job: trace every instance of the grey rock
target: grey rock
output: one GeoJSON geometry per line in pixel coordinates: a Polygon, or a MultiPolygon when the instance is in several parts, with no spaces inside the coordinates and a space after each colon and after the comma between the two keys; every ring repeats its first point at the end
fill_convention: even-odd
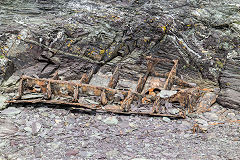
{"type": "Polygon", "coordinates": [[[162,90],[156,95],[159,96],[162,98],[167,98],[177,93],[177,91],[167,90],[162,90]]]}
{"type": "Polygon", "coordinates": [[[141,158],[134,158],[131,160],[150,160],[148,159],[143,157],[141,158]]]}
{"type": "Polygon", "coordinates": [[[217,114],[215,113],[208,112],[204,113],[204,116],[211,121],[217,121],[219,118],[217,114]]]}
{"type": "Polygon", "coordinates": [[[235,115],[236,117],[235,113],[228,113],[227,115],[227,119],[228,118],[232,120],[235,120],[236,119],[235,115]]]}
{"type": "Polygon", "coordinates": [[[230,108],[237,109],[235,110],[240,110],[240,87],[239,83],[240,79],[239,73],[240,67],[240,60],[239,62],[240,55],[240,51],[232,51],[234,52],[229,52],[228,55],[226,65],[221,75],[219,80],[221,88],[221,90],[218,97],[217,102],[223,106],[230,108]]]}
{"type": "Polygon", "coordinates": [[[21,110],[15,107],[8,107],[8,108],[3,110],[2,112],[1,110],[1,114],[8,115],[9,116],[16,115],[22,112],[21,111],[21,110]]]}
{"type": "Polygon", "coordinates": [[[41,123],[37,122],[33,122],[32,125],[32,134],[37,134],[40,130],[42,126],[41,123]]]}
{"type": "Polygon", "coordinates": [[[20,76],[18,75],[12,75],[12,76],[7,79],[7,80],[3,82],[3,86],[6,86],[7,87],[16,85],[20,79],[20,76]]]}
{"type": "Polygon", "coordinates": [[[109,117],[105,119],[102,121],[108,125],[114,125],[118,124],[118,119],[115,117],[109,117]]]}
{"type": "Polygon", "coordinates": [[[162,121],[163,120],[165,122],[169,123],[171,121],[170,118],[166,117],[163,117],[162,121]]]}
{"type": "Polygon", "coordinates": [[[118,93],[114,95],[114,100],[115,102],[119,102],[124,99],[124,95],[123,95],[119,93],[118,95],[118,93]]]}
{"type": "Polygon", "coordinates": [[[135,123],[131,122],[129,122],[129,126],[132,128],[137,128],[139,126],[135,123]]]}
{"type": "Polygon", "coordinates": [[[7,105],[8,104],[4,102],[7,100],[7,97],[3,95],[0,95],[0,110],[5,109],[7,105]]]}
{"type": "Polygon", "coordinates": [[[44,94],[38,93],[40,94],[36,93],[31,93],[33,94],[26,94],[22,96],[22,99],[27,99],[25,100],[30,99],[35,99],[44,97],[44,94]]]}
{"type": "Polygon", "coordinates": [[[31,133],[32,132],[32,128],[30,127],[24,127],[24,129],[26,132],[30,132],[31,133]]]}
{"type": "Polygon", "coordinates": [[[12,61],[4,57],[5,58],[0,58],[0,66],[1,70],[0,77],[0,84],[5,80],[6,80],[13,74],[14,70],[14,66],[12,61]]]}
{"type": "Polygon", "coordinates": [[[168,110],[170,114],[173,114],[174,115],[179,113],[179,109],[175,108],[170,109],[168,110]]]}
{"type": "Polygon", "coordinates": [[[98,102],[85,98],[84,100],[89,103],[92,104],[100,104],[98,102]]]}
{"type": "Polygon", "coordinates": [[[0,120],[0,137],[3,137],[12,135],[16,133],[17,133],[18,129],[18,127],[16,127],[13,123],[5,122],[1,122],[0,120]]]}
{"type": "Polygon", "coordinates": [[[99,72],[93,76],[89,84],[99,86],[107,87],[110,80],[110,76],[103,75],[101,72],[99,72]]]}
{"type": "Polygon", "coordinates": [[[195,121],[199,124],[204,126],[208,126],[208,122],[206,120],[200,119],[195,119],[195,121]]]}

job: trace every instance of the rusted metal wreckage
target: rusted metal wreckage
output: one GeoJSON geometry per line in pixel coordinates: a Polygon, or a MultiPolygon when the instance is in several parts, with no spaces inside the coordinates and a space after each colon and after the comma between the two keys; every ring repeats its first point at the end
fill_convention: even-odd
{"type": "MultiPolygon", "coordinates": [[[[119,72],[120,66],[117,66],[111,77],[107,87],[91,85],[89,83],[93,75],[93,70],[88,74],[83,74],[83,75],[79,82],[75,82],[59,80],[57,71],[51,79],[44,79],[34,78],[27,76],[23,76],[21,77],[18,91],[20,95],[6,102],[11,103],[41,103],[65,105],[69,105],[74,109],[110,112],[120,114],[125,114],[127,115],[134,114],[156,116],[161,116],[181,118],[185,118],[186,111],[191,112],[195,111],[201,105],[200,99],[206,91],[200,89],[180,79],[176,75],[178,60],[160,59],[158,58],[146,57],[147,63],[147,72],[139,78],[135,91],[130,89],[126,90],[122,89],[115,89],[119,79],[119,72]],[[143,89],[149,76],[160,77],[165,77],[166,80],[162,88],[148,88],[147,91],[143,89]],[[173,63],[173,66],[170,72],[163,74],[156,72],[154,66],[160,62],[164,62],[173,63]],[[91,96],[95,97],[94,103],[81,102],[81,97],[91,97],[91,96]],[[171,90],[175,84],[183,89],[179,89],[171,90]],[[164,96],[164,92],[169,91],[173,95],[164,96]],[[28,94],[33,94],[36,96],[27,97],[28,94]]],[[[215,101],[213,100],[208,104],[208,107],[215,101]]]]}

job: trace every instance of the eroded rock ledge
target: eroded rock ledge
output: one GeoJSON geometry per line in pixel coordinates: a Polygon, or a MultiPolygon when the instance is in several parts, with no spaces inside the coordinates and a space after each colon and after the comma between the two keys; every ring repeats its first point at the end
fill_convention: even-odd
{"type": "MultiPolygon", "coordinates": [[[[221,89],[218,100],[222,105],[233,108],[239,109],[239,101],[240,93],[238,84],[240,83],[239,72],[239,41],[240,25],[239,4],[238,0],[204,1],[199,2],[194,0],[188,1],[184,0],[172,1],[147,1],[143,0],[139,1],[118,1],[112,0],[104,1],[100,0],[84,1],[75,1],[71,0],[67,1],[25,1],[17,0],[1,2],[1,11],[4,15],[0,32],[0,43],[2,54],[5,58],[11,60],[14,65],[18,75],[19,73],[42,78],[49,78],[57,69],[61,78],[66,80],[73,79],[80,79],[83,73],[89,73],[93,68],[95,72],[104,73],[111,72],[118,64],[122,65],[121,79],[136,79],[140,77],[142,73],[146,71],[146,63],[143,58],[148,55],[159,58],[179,59],[179,71],[178,75],[186,79],[190,77],[195,82],[199,82],[199,79],[209,79],[215,82],[219,82],[221,89]],[[13,16],[7,16],[9,12],[13,13],[13,16]],[[16,10],[16,4],[21,4],[16,10]]],[[[170,69],[169,64],[162,63],[156,68],[160,72],[166,71],[170,69]]],[[[5,70],[2,77],[8,77],[5,70]]]]}

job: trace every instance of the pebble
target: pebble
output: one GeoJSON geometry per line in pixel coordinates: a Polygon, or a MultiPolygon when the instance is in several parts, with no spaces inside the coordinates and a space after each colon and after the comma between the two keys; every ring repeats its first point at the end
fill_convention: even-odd
{"type": "Polygon", "coordinates": [[[100,115],[98,115],[97,118],[97,120],[102,120],[102,116],[100,115]]]}
{"type": "Polygon", "coordinates": [[[18,128],[12,123],[0,123],[0,137],[9,136],[7,135],[15,134],[18,130],[18,128]]]}
{"type": "Polygon", "coordinates": [[[35,134],[39,132],[41,128],[41,124],[38,122],[34,122],[32,125],[32,133],[35,134]]]}
{"type": "Polygon", "coordinates": [[[21,110],[15,107],[10,107],[8,108],[3,110],[1,113],[2,114],[10,116],[19,114],[20,112],[21,114],[21,110]]]}
{"type": "Polygon", "coordinates": [[[156,95],[159,96],[162,98],[166,98],[171,96],[177,93],[177,91],[167,90],[162,90],[156,95]]]}
{"type": "Polygon", "coordinates": [[[30,127],[25,127],[24,130],[28,132],[32,132],[32,128],[30,127]]]}
{"type": "Polygon", "coordinates": [[[174,109],[169,109],[169,113],[174,115],[178,113],[179,113],[179,109],[173,108],[174,109]]]}
{"type": "Polygon", "coordinates": [[[114,125],[118,124],[118,119],[115,117],[109,117],[104,120],[103,121],[105,124],[110,125],[114,125]]]}
{"type": "Polygon", "coordinates": [[[137,125],[135,123],[131,122],[129,122],[129,126],[132,128],[137,128],[137,125]]]}
{"type": "Polygon", "coordinates": [[[218,119],[218,115],[215,113],[207,112],[205,113],[204,114],[205,118],[206,118],[211,121],[217,121],[218,119]]]}
{"type": "Polygon", "coordinates": [[[169,123],[171,120],[167,117],[163,117],[162,121],[163,120],[165,122],[169,123]]]}
{"type": "Polygon", "coordinates": [[[227,115],[227,119],[228,118],[232,120],[235,120],[236,119],[235,114],[236,113],[228,113],[227,115]]]}

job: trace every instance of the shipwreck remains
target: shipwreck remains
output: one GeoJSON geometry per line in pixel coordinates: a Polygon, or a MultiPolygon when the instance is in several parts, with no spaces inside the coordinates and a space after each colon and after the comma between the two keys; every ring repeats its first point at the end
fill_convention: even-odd
{"type": "Polygon", "coordinates": [[[18,96],[6,102],[9,103],[41,103],[65,105],[71,106],[72,109],[87,110],[109,112],[128,115],[133,114],[156,116],[162,116],[180,118],[185,118],[186,112],[190,113],[199,110],[199,107],[208,109],[215,101],[216,97],[212,98],[209,103],[205,103],[201,102],[203,96],[207,91],[194,86],[182,80],[176,76],[178,60],[174,60],[154,58],[150,57],[146,57],[147,63],[147,70],[144,76],[140,76],[135,90],[129,89],[128,90],[120,88],[116,89],[116,85],[118,84],[119,76],[119,70],[122,66],[117,66],[113,73],[107,86],[107,87],[92,85],[89,83],[94,74],[93,70],[88,74],[83,74],[82,78],[78,81],[64,81],[59,79],[57,71],[51,79],[45,79],[35,78],[23,75],[19,83],[18,96]],[[144,90],[145,84],[150,76],[157,77],[165,77],[165,82],[163,86],[159,88],[155,88],[151,86],[146,90],[144,90]],[[174,64],[170,72],[163,74],[156,72],[154,66],[160,62],[165,62],[174,64]],[[84,98],[90,98],[87,102],[84,98]]]}

